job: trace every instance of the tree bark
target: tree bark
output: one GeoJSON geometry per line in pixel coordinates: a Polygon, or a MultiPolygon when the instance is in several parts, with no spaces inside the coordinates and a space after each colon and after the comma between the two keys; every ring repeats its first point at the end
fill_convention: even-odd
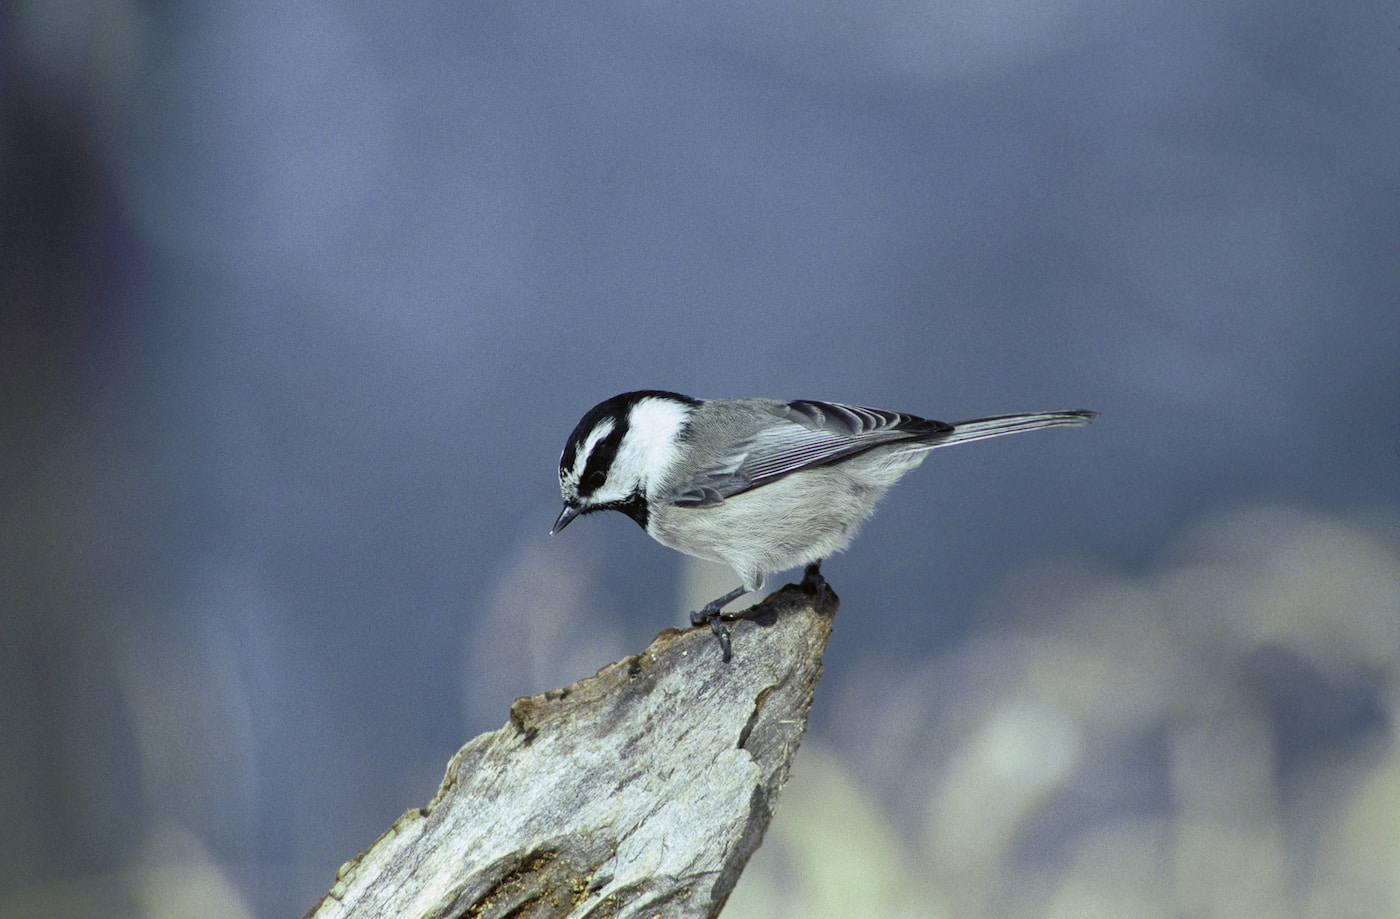
{"type": "Polygon", "coordinates": [[[442,786],[428,806],[405,813],[371,848],[343,866],[330,893],[308,913],[308,919],[465,917],[510,919],[717,916],[767,829],[806,723],[838,600],[817,576],[783,589],[733,622],[733,660],[723,664],[719,644],[708,628],[665,630],[642,654],[624,659],[567,688],[516,700],[504,728],[472,739],[450,761],[442,786]]]}

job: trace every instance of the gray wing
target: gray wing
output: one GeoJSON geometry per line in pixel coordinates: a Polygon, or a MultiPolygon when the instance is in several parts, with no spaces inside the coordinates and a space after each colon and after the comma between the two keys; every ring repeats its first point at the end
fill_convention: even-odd
{"type": "Polygon", "coordinates": [[[905,414],[848,405],[804,400],[766,405],[765,410],[772,415],[771,423],[764,422],[754,433],[739,440],[672,490],[669,499],[675,505],[689,507],[711,506],[795,472],[836,462],[881,445],[902,441],[929,441],[953,431],[953,425],[905,414]]]}

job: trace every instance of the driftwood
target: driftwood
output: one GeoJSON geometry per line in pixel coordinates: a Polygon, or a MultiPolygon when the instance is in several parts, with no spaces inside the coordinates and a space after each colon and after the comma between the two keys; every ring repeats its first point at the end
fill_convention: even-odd
{"type": "Polygon", "coordinates": [[[722,664],[720,644],[708,628],[663,631],[643,653],[608,666],[568,688],[516,700],[504,728],[472,739],[452,758],[439,791],[428,806],[405,813],[371,848],[343,866],[330,893],[308,914],[308,919],[467,917],[511,919],[717,916],[766,831],[806,723],[838,599],[816,576],[778,592],[733,622],[733,660],[722,664]]]}

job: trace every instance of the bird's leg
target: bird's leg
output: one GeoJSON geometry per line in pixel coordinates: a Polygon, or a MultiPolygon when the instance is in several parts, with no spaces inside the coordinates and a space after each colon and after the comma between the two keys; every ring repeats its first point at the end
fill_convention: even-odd
{"type": "Polygon", "coordinates": [[[690,613],[692,625],[697,626],[709,623],[721,646],[723,661],[727,663],[731,658],[731,645],[729,632],[721,623],[721,608],[748,591],[741,585],[727,594],[707,604],[701,610],[690,613]]]}

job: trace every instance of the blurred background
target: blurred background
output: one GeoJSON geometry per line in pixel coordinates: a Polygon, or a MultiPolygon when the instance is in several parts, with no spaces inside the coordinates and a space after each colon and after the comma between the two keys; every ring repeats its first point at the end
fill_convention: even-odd
{"type": "Polygon", "coordinates": [[[1400,20],[1392,3],[1004,0],[540,4],[90,0],[14,0],[0,18],[0,917],[298,917],[400,813],[431,798],[450,755],[471,736],[504,724],[512,698],[570,683],[631,652],[734,582],[655,544],[620,514],[588,518],[553,540],[559,449],[586,408],[625,389],[849,401],[949,420],[1032,409],[1095,408],[1097,424],[942,450],[899,485],[850,550],[823,568],[842,601],[809,731],[773,829],[732,898],[726,917],[1396,916],[1400,900],[1400,20]]]}

